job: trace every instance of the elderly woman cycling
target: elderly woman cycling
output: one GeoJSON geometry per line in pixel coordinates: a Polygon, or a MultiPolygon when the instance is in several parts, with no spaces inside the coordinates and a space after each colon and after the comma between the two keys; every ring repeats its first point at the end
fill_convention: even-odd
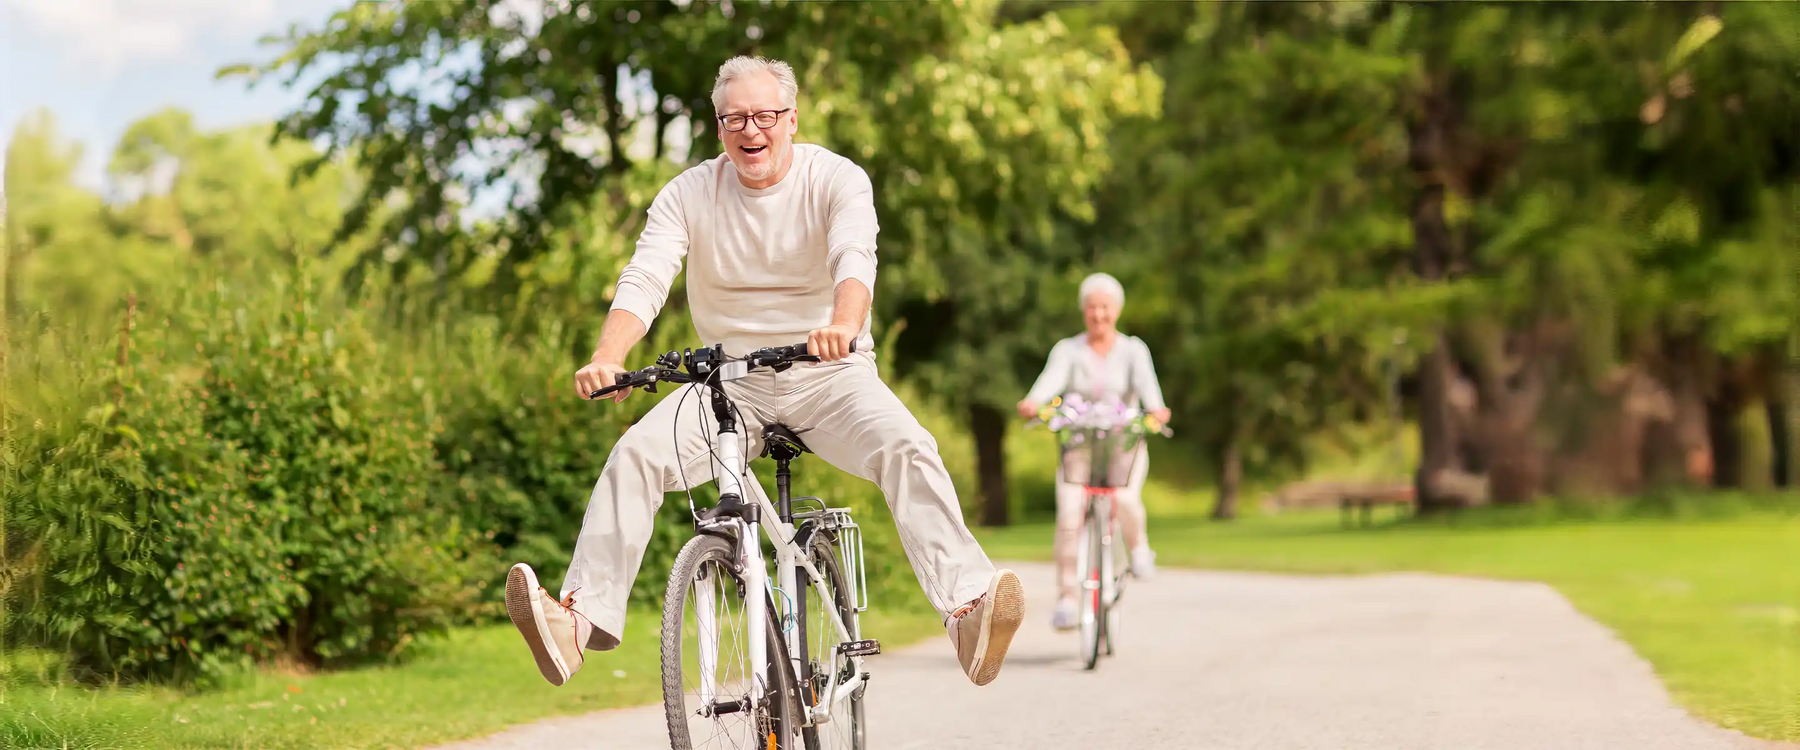
{"type": "MultiPolygon", "coordinates": [[[[1022,417],[1035,417],[1044,403],[1060,395],[1079,394],[1089,402],[1116,400],[1143,409],[1164,423],[1169,417],[1148,347],[1138,338],[1121,334],[1115,326],[1125,298],[1121,284],[1109,274],[1097,273],[1086,278],[1078,289],[1087,332],[1061,340],[1052,349],[1045,369],[1018,408],[1022,417]]],[[[1077,625],[1075,547],[1085,511],[1085,492],[1082,484],[1057,481],[1057,522],[1054,545],[1059,594],[1052,616],[1054,627],[1067,630],[1077,625]]],[[[1141,491],[1148,468],[1147,451],[1140,443],[1129,482],[1115,493],[1115,507],[1120,515],[1134,575],[1145,579],[1154,573],[1154,555],[1147,543],[1141,491]]]]}

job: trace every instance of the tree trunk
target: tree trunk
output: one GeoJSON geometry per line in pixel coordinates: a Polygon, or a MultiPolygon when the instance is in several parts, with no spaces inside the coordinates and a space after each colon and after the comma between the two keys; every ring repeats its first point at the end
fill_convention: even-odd
{"type": "Polygon", "coordinates": [[[1236,518],[1242,472],[1241,441],[1235,438],[1228,440],[1224,450],[1220,466],[1220,475],[1218,483],[1216,503],[1211,516],[1212,520],[1224,521],[1236,518]]]}
{"type": "Polygon", "coordinates": [[[1007,476],[1005,462],[1004,442],[1007,426],[1006,414],[990,405],[974,405],[969,411],[971,432],[976,444],[981,503],[980,523],[985,526],[1006,526],[1010,524],[1007,476]]]}
{"type": "Polygon", "coordinates": [[[1711,448],[1712,487],[1724,489],[1738,489],[1744,486],[1743,468],[1744,448],[1738,424],[1738,418],[1743,408],[1742,395],[1734,383],[1721,383],[1720,391],[1716,397],[1707,400],[1705,410],[1707,431],[1711,448]]]}
{"type": "Polygon", "coordinates": [[[1793,437],[1788,417],[1791,409],[1782,390],[1778,385],[1765,401],[1765,416],[1769,428],[1772,461],[1771,478],[1773,486],[1777,488],[1789,488],[1795,486],[1793,437]]]}
{"type": "MultiPolygon", "coordinates": [[[[1408,124],[1408,166],[1416,186],[1411,206],[1411,223],[1414,234],[1413,265],[1418,277],[1428,282],[1444,281],[1449,274],[1453,252],[1451,233],[1444,214],[1448,141],[1454,117],[1449,101],[1440,90],[1426,93],[1416,116],[1408,124]]],[[[1416,502],[1421,513],[1455,506],[1454,502],[1439,491],[1439,477],[1459,469],[1456,446],[1459,442],[1449,397],[1454,368],[1445,333],[1439,331],[1433,338],[1430,350],[1421,363],[1419,405],[1421,460],[1415,479],[1416,502]]]]}
{"type": "Polygon", "coordinates": [[[1705,487],[1711,484],[1712,464],[1707,425],[1704,380],[1698,346],[1692,339],[1666,338],[1659,345],[1657,354],[1650,359],[1652,374],[1667,387],[1671,400],[1668,419],[1652,423],[1644,447],[1642,462],[1646,485],[1650,487],[1705,487]]]}
{"type": "Polygon", "coordinates": [[[1453,366],[1444,336],[1439,334],[1431,351],[1421,362],[1419,398],[1420,464],[1414,478],[1415,496],[1419,511],[1428,512],[1454,507],[1459,504],[1440,490],[1439,477],[1460,469],[1456,448],[1458,441],[1454,413],[1450,400],[1450,390],[1453,366]]]}

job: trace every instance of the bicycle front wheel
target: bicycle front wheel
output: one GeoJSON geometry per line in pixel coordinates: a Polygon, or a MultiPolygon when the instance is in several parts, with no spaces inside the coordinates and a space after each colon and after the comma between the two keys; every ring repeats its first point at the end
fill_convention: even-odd
{"type": "Polygon", "coordinates": [[[1106,607],[1103,595],[1103,559],[1108,552],[1104,542],[1105,530],[1096,507],[1090,507],[1083,528],[1083,534],[1078,551],[1078,573],[1081,577],[1080,604],[1080,644],[1084,670],[1096,669],[1103,645],[1106,607]]]}
{"type": "Polygon", "coordinates": [[[702,534],[688,541],[675,561],[665,596],[661,650],[665,711],[672,749],[681,750],[696,748],[795,749],[792,731],[797,722],[792,679],[772,600],[768,603],[763,634],[750,634],[744,603],[750,595],[769,599],[766,591],[750,591],[736,572],[732,541],[702,534]],[[762,637],[767,643],[765,668],[758,673],[750,659],[749,637],[762,637]]]}
{"type": "Polygon", "coordinates": [[[1122,527],[1116,515],[1109,514],[1109,542],[1103,546],[1107,553],[1102,570],[1103,579],[1107,585],[1102,588],[1101,610],[1103,614],[1102,625],[1106,657],[1114,655],[1114,645],[1119,629],[1119,612],[1118,603],[1129,575],[1129,563],[1122,535],[1122,527]]]}

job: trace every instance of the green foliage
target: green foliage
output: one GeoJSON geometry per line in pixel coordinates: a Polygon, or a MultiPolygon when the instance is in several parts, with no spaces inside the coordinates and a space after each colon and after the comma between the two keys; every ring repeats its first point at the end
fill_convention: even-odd
{"type": "MultiPolygon", "coordinates": [[[[306,257],[339,264],[329,253],[346,197],[357,182],[344,163],[331,162],[296,180],[293,169],[317,154],[311,146],[289,139],[271,140],[272,126],[255,125],[209,132],[196,129],[188,112],[169,108],[133,122],[112,154],[108,171],[117,200],[103,203],[100,196],[72,183],[81,148],[61,142],[53,118],[41,113],[22,121],[7,147],[8,257],[5,265],[9,310],[49,311],[62,325],[80,326],[113,320],[127,291],[147,300],[170,291],[169,281],[192,272],[195,259],[207,259],[212,272],[227,272],[233,281],[257,279],[306,257]]],[[[338,259],[368,247],[366,237],[352,237],[338,259]]]]}
{"type": "Polygon", "coordinates": [[[1037,375],[1050,345],[1075,331],[1042,325],[1076,310],[1073,287],[1091,268],[1089,255],[1069,237],[1064,225],[1094,220],[1092,194],[1112,165],[1106,139],[1118,121],[1159,115],[1163,83],[1148,67],[1134,65],[1111,27],[1069,27],[1056,13],[1019,24],[1001,24],[989,7],[971,12],[943,51],[924,56],[894,80],[862,80],[845,87],[821,76],[817,106],[826,122],[824,141],[857,157],[875,178],[883,228],[883,292],[876,297],[884,316],[908,322],[896,345],[900,374],[954,404],[1011,405],[1037,375]]]}
{"type": "Polygon", "coordinates": [[[321,73],[305,107],[282,121],[283,133],[328,140],[331,150],[361,153],[373,175],[345,228],[364,226],[363,211],[399,194],[406,204],[380,231],[414,261],[438,257],[482,267],[498,293],[510,292],[571,227],[599,223],[579,236],[630,235],[643,209],[641,176],[661,172],[670,142],[690,159],[717,154],[709,94],[717,64],[730,54],[755,53],[789,60],[801,81],[801,134],[858,160],[873,176],[883,229],[883,283],[876,297],[879,317],[916,323],[898,343],[906,377],[928,379],[926,389],[948,398],[1010,403],[1038,366],[1054,332],[1028,326],[1081,255],[1059,233],[1056,219],[1092,220],[1089,194],[1110,165],[1105,140],[1114,119],[1155,114],[1161,97],[1157,76],[1132,61],[1108,26],[1068,27],[1054,13],[1016,24],[997,16],[998,2],[888,4],[601,2],[544,8],[541,17],[478,4],[408,3],[347,8],[321,28],[289,33],[284,54],[247,75],[321,73]],[[458,231],[448,217],[458,191],[484,190],[506,175],[526,183],[495,230],[499,253],[462,253],[458,231]],[[532,171],[518,172],[519,158],[463,159],[469,153],[527,156],[532,171]],[[436,78],[424,82],[409,72],[419,63],[432,63],[436,78]],[[999,359],[1006,368],[973,367],[999,359]],[[627,80],[649,91],[628,91],[627,80]]]}
{"type": "Polygon", "coordinates": [[[1181,435],[1198,440],[1215,461],[1235,441],[1252,476],[1301,463],[1304,437],[1322,428],[1342,423],[1381,398],[1384,359],[1394,355],[1395,331],[1422,328],[1441,317],[1458,292],[1407,283],[1402,273],[1410,236],[1396,174],[1404,165],[1404,133],[1400,122],[1386,118],[1413,67],[1386,34],[1347,34],[1367,21],[1368,9],[1352,6],[1222,4],[1109,9],[1128,38],[1141,39],[1139,53],[1154,55],[1168,86],[1163,121],[1130,125],[1113,144],[1120,166],[1106,191],[1094,239],[1131,289],[1122,324],[1151,344],[1181,435]]]}
{"type": "Polygon", "coordinates": [[[649,2],[606,0],[565,5],[547,4],[528,14],[498,3],[413,2],[353,5],[313,28],[294,27],[284,40],[285,52],[264,64],[232,69],[254,78],[278,75],[290,84],[309,78],[308,104],[281,120],[282,133],[329,143],[327,154],[355,153],[371,178],[345,218],[346,233],[372,225],[411,261],[430,262],[465,248],[454,214],[471,196],[509,178],[519,183],[505,201],[517,219],[504,227],[508,250],[498,260],[499,281],[510,281],[511,266],[543,251],[550,231],[575,219],[596,195],[611,194],[606,217],[624,223],[641,203],[620,201],[620,180],[639,162],[660,161],[671,143],[690,157],[714,154],[710,92],[717,65],[733,53],[769,53],[787,56],[797,67],[854,65],[865,75],[887,77],[956,28],[967,13],[953,5],[924,3],[858,4],[649,2]],[[399,208],[383,216],[377,214],[392,199],[399,208]]]}
{"type": "Polygon", "coordinates": [[[1154,62],[1168,86],[1162,122],[1127,124],[1113,143],[1117,163],[1090,240],[1121,266],[1133,296],[1123,323],[1152,344],[1187,436],[1200,432],[1210,452],[1232,439],[1245,443],[1249,471],[1297,455],[1300,438],[1365,417],[1380,405],[1389,357],[1408,370],[1445,321],[1487,411],[1522,403],[1499,387],[1551,357],[1548,344],[1523,357],[1517,349],[1538,330],[1567,331],[1557,346],[1561,383],[1598,383],[1620,366],[1656,362],[1670,340],[1700,340],[1721,369],[1767,357],[1795,328],[1791,221],[1781,203],[1795,184],[1792,75],[1800,60],[1792,40],[1800,15],[1784,5],[1660,6],[1645,14],[1607,6],[1415,6],[1379,3],[1123,5],[1088,8],[1092,21],[1114,24],[1138,59],[1154,62]],[[1448,231],[1447,280],[1417,280],[1415,220],[1421,210],[1440,212],[1448,231]],[[1419,203],[1421,182],[1443,183],[1442,209],[1419,203]],[[1444,132],[1426,137],[1422,122],[1440,119],[1444,132]]]}
{"type": "MultiPolygon", "coordinates": [[[[102,201],[96,195],[73,184],[74,174],[83,152],[79,144],[66,143],[57,132],[55,118],[48,112],[39,110],[22,119],[7,143],[4,180],[5,214],[4,256],[0,256],[0,278],[4,278],[4,300],[6,312],[49,308],[53,300],[65,305],[84,305],[98,299],[113,300],[124,290],[110,277],[94,278],[76,290],[54,284],[62,269],[80,261],[105,236],[102,201]]],[[[119,274],[141,280],[166,267],[167,258],[149,253],[127,259],[131,262],[119,274]]]]}
{"type": "MultiPolygon", "coordinates": [[[[507,559],[531,563],[548,582],[557,580],[567,565],[588,497],[609,449],[647,399],[635,399],[621,407],[584,401],[574,393],[569,342],[555,324],[520,341],[503,338],[492,321],[476,320],[456,328],[429,348],[419,375],[434,383],[426,405],[442,428],[433,441],[446,471],[439,502],[455,509],[468,525],[502,548],[507,559]]],[[[657,550],[672,558],[673,549],[657,550]]]]}
{"type": "Polygon", "coordinates": [[[67,650],[80,670],[99,676],[215,677],[245,663],[283,657],[310,663],[335,663],[400,654],[417,635],[476,615],[472,572],[485,562],[451,514],[427,501],[438,470],[430,452],[432,428],[413,411],[417,387],[397,380],[357,311],[340,309],[305,282],[283,293],[245,298],[220,284],[179,301],[133,335],[121,367],[89,353],[70,384],[32,384],[39,390],[63,389],[60,401],[23,405],[21,416],[34,424],[20,455],[18,482],[6,489],[8,531],[25,547],[8,563],[23,579],[9,593],[29,638],[67,650]]]}

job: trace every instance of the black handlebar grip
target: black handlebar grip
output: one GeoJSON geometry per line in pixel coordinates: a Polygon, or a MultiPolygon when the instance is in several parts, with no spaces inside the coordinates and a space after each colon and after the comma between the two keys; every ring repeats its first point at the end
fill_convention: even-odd
{"type": "Polygon", "coordinates": [[[627,371],[619,374],[616,378],[614,384],[593,392],[589,398],[596,399],[612,394],[618,391],[645,385],[653,381],[653,377],[649,376],[647,371],[627,371]]]}
{"type": "MultiPolygon", "coordinates": [[[[790,350],[794,352],[794,356],[811,356],[808,342],[802,342],[802,343],[791,346],[790,350]]],[[[856,339],[852,339],[849,346],[849,353],[855,353],[857,349],[856,339]]]]}

